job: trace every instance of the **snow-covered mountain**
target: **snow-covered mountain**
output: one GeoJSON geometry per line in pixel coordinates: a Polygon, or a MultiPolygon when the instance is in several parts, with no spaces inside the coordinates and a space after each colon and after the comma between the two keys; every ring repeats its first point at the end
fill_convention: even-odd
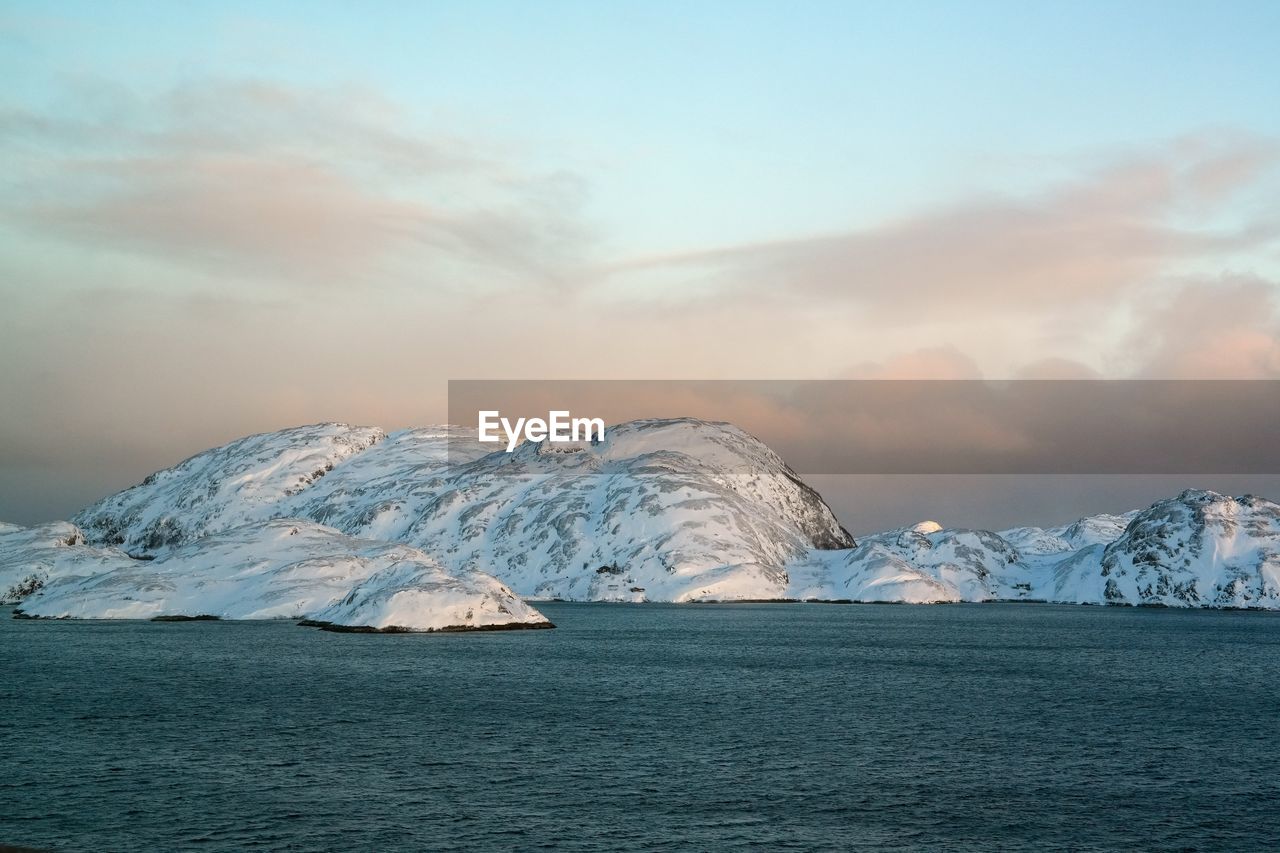
{"type": "Polygon", "coordinates": [[[603,441],[573,445],[527,442],[510,454],[467,441],[457,429],[429,428],[385,434],[375,429],[329,424],[253,436],[198,455],[78,514],[75,519],[92,543],[119,545],[134,555],[155,555],[221,529],[271,517],[306,517],[354,535],[408,543],[436,557],[453,570],[495,570],[519,593],[538,597],[592,600],[659,600],[781,598],[787,593],[787,565],[815,549],[848,547],[853,544],[822,499],[762,443],[730,424],[681,419],[637,421],[609,428],[603,441]]]}
{"type": "Polygon", "coordinates": [[[1020,528],[999,533],[943,528],[932,522],[865,537],[854,550],[812,554],[792,567],[791,597],[803,599],[911,602],[1021,601],[1185,607],[1242,607],[1280,609],[1280,505],[1254,496],[1234,498],[1207,491],[1189,490],[1139,512],[1088,517],[1057,529],[1020,528]]]}
{"type": "Polygon", "coordinates": [[[1140,604],[1179,607],[1257,607],[1280,610],[1280,505],[1252,495],[1235,498],[1208,491],[1189,490],[1137,513],[1118,537],[1105,546],[1095,544],[1056,567],[1053,599],[1063,601],[1140,604]]]}
{"type": "Polygon", "coordinates": [[[1000,531],[999,535],[1026,555],[1050,555],[1076,551],[1094,545],[1106,545],[1120,536],[1128,524],[1139,511],[1135,510],[1120,515],[1102,514],[1085,517],[1070,524],[1052,528],[1023,527],[1000,531]]]}
{"type": "Polygon", "coordinates": [[[450,573],[427,554],[405,545],[349,537],[333,529],[303,520],[283,519],[249,524],[209,535],[173,549],[152,560],[135,560],[113,547],[100,549],[85,545],[64,549],[84,555],[78,565],[85,567],[97,556],[104,570],[82,575],[65,573],[48,581],[42,589],[24,599],[21,613],[35,618],[149,618],[304,619],[322,626],[352,630],[435,631],[551,626],[545,618],[490,575],[477,572],[450,573]]]}
{"type": "Polygon", "coordinates": [[[448,585],[419,564],[463,580],[490,572],[521,596],[578,600],[672,601],[771,599],[925,602],[1005,600],[1280,609],[1280,507],[1265,499],[1189,491],[1140,511],[1090,516],[1060,527],[992,531],[948,529],[931,521],[868,536],[855,545],[823,501],[769,448],[730,424],[681,419],[636,421],[611,427],[602,441],[570,445],[526,442],[510,454],[480,445],[458,428],[432,427],[387,433],[374,428],[327,424],[252,436],[198,455],[76,515],[84,534],[64,523],[26,530],[0,526],[0,581],[21,591],[48,581],[43,598],[73,613],[76,596],[92,602],[84,612],[105,612],[120,604],[90,582],[64,583],[57,578],[109,572],[128,588],[157,582],[160,569],[173,589],[130,603],[129,608],[197,610],[211,587],[176,582],[174,573],[200,575],[213,553],[232,566],[257,565],[266,574],[232,592],[221,614],[288,614],[348,625],[435,624],[408,603],[448,585]],[[275,574],[316,549],[272,563],[279,520],[306,533],[300,542],[321,542],[320,559],[365,562],[305,581],[315,589],[296,598],[278,595],[275,574]],[[398,547],[413,553],[387,562],[398,547]],[[392,616],[405,606],[417,617],[392,616]]]}
{"type": "Polygon", "coordinates": [[[139,484],[90,506],[71,519],[95,545],[118,545],[131,554],[147,555],[185,544],[204,535],[261,520],[290,516],[291,499],[315,485],[337,466],[387,438],[381,429],[333,424],[320,424],[249,436],[196,455],[172,467],[152,474],[139,484]]]}

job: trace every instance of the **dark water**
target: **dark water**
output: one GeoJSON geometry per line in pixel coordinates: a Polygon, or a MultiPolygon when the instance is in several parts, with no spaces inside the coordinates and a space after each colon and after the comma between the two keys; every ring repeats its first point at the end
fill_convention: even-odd
{"type": "Polygon", "coordinates": [[[402,636],[330,634],[279,623],[71,623],[14,621],[0,609],[0,843],[78,850],[264,849],[268,850],[615,849],[1275,849],[1280,840],[1280,615],[1008,605],[914,607],[790,605],[651,606],[546,604],[559,630],[470,635],[402,636]]]}

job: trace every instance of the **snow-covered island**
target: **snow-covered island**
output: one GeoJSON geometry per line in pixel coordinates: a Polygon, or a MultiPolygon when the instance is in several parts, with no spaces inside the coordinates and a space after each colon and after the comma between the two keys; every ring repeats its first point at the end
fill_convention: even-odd
{"type": "Polygon", "coordinates": [[[343,630],[417,632],[553,627],[547,619],[490,575],[478,572],[451,573],[422,551],[401,544],[353,538],[313,522],[296,519],[279,519],[248,524],[214,533],[150,559],[137,559],[112,546],[97,547],[56,537],[40,539],[32,570],[9,598],[24,598],[20,616],[56,618],[198,619],[292,619],[327,628],[343,630]],[[54,577],[41,584],[40,565],[54,577]]]}
{"type": "Polygon", "coordinates": [[[508,454],[468,440],[454,428],[432,427],[393,432],[328,423],[247,437],[194,456],[61,522],[26,528],[0,524],[0,593],[31,617],[291,619],[341,630],[432,631],[551,626],[524,598],[590,601],[672,601],[799,600],[906,603],[1032,601],[1186,607],[1280,609],[1280,506],[1262,498],[1192,490],[1123,515],[1097,515],[1056,529],[960,530],[925,522],[853,540],[820,497],[768,447],[733,425],[689,419],[636,421],[611,427],[603,440],[570,445],[527,442],[508,454]]]}

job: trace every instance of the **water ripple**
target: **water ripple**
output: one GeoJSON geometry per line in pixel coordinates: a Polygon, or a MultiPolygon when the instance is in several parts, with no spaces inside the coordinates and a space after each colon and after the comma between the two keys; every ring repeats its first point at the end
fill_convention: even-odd
{"type": "Polygon", "coordinates": [[[673,850],[1269,849],[1280,836],[1280,749],[1273,729],[1280,716],[1280,615],[1029,606],[905,607],[776,605],[639,607],[551,604],[543,608],[558,630],[465,636],[326,635],[284,623],[69,623],[13,621],[0,609],[0,756],[0,842],[66,850],[673,850]]]}

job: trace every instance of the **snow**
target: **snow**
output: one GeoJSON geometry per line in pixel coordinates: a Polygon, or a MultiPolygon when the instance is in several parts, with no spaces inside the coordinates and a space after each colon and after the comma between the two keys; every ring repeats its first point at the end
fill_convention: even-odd
{"type": "Polygon", "coordinates": [[[815,553],[794,569],[791,597],[920,603],[939,601],[1029,601],[1181,607],[1280,608],[1280,505],[1254,496],[1235,498],[1206,491],[1190,490],[1145,509],[1120,515],[1099,514],[1055,529],[1021,528],[998,533],[957,529],[903,528],[869,536],[854,551],[815,553]]]}
{"type": "Polygon", "coordinates": [[[224,618],[306,618],[345,626],[433,630],[541,620],[516,597],[600,601],[799,600],[933,602],[1025,601],[1280,609],[1280,507],[1265,499],[1192,490],[1123,515],[1097,514],[1057,528],[1024,527],[998,532],[950,528],[928,520],[853,542],[823,501],[770,448],[731,424],[676,418],[610,426],[604,440],[574,444],[524,443],[511,453],[482,446],[457,427],[427,427],[388,433],[375,428],[325,424],[252,436],[197,455],[79,513],[74,521],[30,529],[0,525],[0,579],[7,588],[31,578],[48,584],[42,595],[26,595],[31,613],[65,615],[218,615],[224,618]]]}
{"type": "Polygon", "coordinates": [[[193,456],[171,468],[154,473],[137,486],[107,498],[80,512],[72,519],[94,544],[119,545],[131,554],[152,553],[184,544],[203,535],[254,521],[286,516],[289,499],[306,491],[337,466],[387,438],[381,429],[333,424],[319,424],[246,437],[193,456]]]}
{"type": "Polygon", "coordinates": [[[123,552],[113,548],[94,548],[86,546],[84,534],[76,526],[66,522],[53,522],[31,527],[24,527],[6,523],[0,524],[0,603],[18,602],[55,578],[89,576],[132,562],[123,552]]]}
{"type": "Polygon", "coordinates": [[[876,540],[869,540],[845,551],[813,552],[793,569],[788,597],[808,601],[836,601],[926,603],[953,602],[963,600],[959,591],[925,569],[916,565],[903,553],[876,540]]]}
{"type": "Polygon", "coordinates": [[[309,518],[352,535],[401,542],[430,553],[453,571],[495,571],[519,594],[536,598],[679,601],[706,598],[774,599],[786,595],[787,565],[815,548],[853,544],[824,502],[769,448],[733,425],[689,419],[637,421],[609,428],[603,441],[576,445],[573,453],[546,442],[523,444],[510,454],[468,442],[458,428],[432,427],[384,435],[380,430],[329,424],[252,437],[206,453],[81,512],[75,518],[93,542],[121,542],[132,552],[158,555],[202,535],[270,516],[309,518]],[[332,468],[304,483],[299,475],[322,461],[332,468]],[[603,577],[596,571],[603,566],[625,566],[623,574],[603,577]],[[253,482],[252,502],[244,501],[242,483],[253,482]]]}
{"type": "Polygon", "coordinates": [[[1280,609],[1280,589],[1275,571],[1280,563],[1280,505],[1252,495],[1237,498],[1199,490],[1187,490],[1175,498],[1161,501],[1134,515],[1120,536],[1105,546],[1095,559],[1077,559],[1062,572],[1060,594],[1064,600],[1101,597],[1102,601],[1175,607],[1240,607],[1280,609]]]}
{"type": "Polygon", "coordinates": [[[343,598],[312,614],[310,620],[329,626],[362,627],[381,630],[424,631],[484,630],[523,627],[552,627],[549,621],[493,577],[479,573],[453,576],[432,561],[419,559],[400,560],[372,574],[343,598]]]}
{"type": "Polygon", "coordinates": [[[349,537],[335,530],[305,520],[284,519],[250,524],[206,536],[149,561],[124,558],[98,574],[57,578],[22,602],[23,613],[38,618],[136,618],[213,616],[222,619],[310,619],[339,626],[416,631],[455,630],[548,625],[547,620],[494,578],[479,572],[451,574],[430,556],[405,545],[349,537]]]}

